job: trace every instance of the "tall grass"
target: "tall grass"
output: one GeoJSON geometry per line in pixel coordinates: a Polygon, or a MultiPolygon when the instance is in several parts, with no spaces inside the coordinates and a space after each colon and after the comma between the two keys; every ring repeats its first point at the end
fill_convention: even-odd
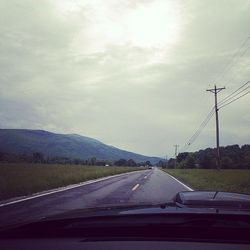
{"type": "Polygon", "coordinates": [[[139,168],[129,167],[110,167],[67,165],[27,164],[0,164],[0,200],[6,199],[19,196],[28,195],[38,192],[64,186],[102,177],[123,173],[132,171],[139,170],[139,168]]]}
{"type": "Polygon", "coordinates": [[[250,194],[250,170],[223,170],[217,171],[219,170],[195,169],[169,169],[165,171],[172,175],[191,187],[196,190],[210,190],[223,191],[243,193],[250,194]]]}

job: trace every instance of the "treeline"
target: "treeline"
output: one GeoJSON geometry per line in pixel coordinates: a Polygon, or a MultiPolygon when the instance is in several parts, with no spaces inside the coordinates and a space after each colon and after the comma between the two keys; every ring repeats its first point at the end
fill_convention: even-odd
{"type": "Polygon", "coordinates": [[[73,159],[66,157],[51,157],[45,156],[41,153],[39,152],[35,152],[31,155],[21,154],[19,155],[0,152],[0,162],[15,163],[26,163],[59,164],[69,164],[78,165],[99,166],[129,166],[133,167],[142,166],[151,166],[151,165],[150,161],[143,162],[137,163],[132,159],[127,160],[125,159],[120,159],[116,161],[100,160],[99,160],[94,157],[87,159],[81,159],[77,158],[73,159]]]}
{"type": "Polygon", "coordinates": [[[53,157],[45,156],[41,153],[39,152],[35,152],[31,155],[23,154],[16,155],[18,154],[12,154],[0,152],[0,160],[1,162],[26,163],[34,163],[55,164],[66,164],[87,165],[96,165],[97,163],[100,165],[105,164],[103,165],[107,164],[107,162],[101,161],[96,162],[98,161],[94,157],[89,159],[83,160],[85,159],[74,158],[74,159],[66,157],[53,157]]]}
{"type": "Polygon", "coordinates": [[[114,162],[114,165],[117,166],[135,166],[133,167],[140,166],[152,166],[151,162],[149,161],[148,161],[137,163],[132,159],[127,160],[125,159],[121,159],[119,160],[114,162]]]}
{"type": "MultiPolygon", "coordinates": [[[[216,149],[212,148],[206,148],[208,149],[198,151],[193,153],[186,152],[178,154],[176,161],[172,158],[168,160],[166,167],[171,168],[186,168],[196,168],[213,169],[217,167],[216,158],[216,149]]],[[[239,145],[232,145],[224,147],[220,147],[221,163],[221,167],[224,169],[250,169],[250,145],[244,145],[240,147],[239,145]]]]}

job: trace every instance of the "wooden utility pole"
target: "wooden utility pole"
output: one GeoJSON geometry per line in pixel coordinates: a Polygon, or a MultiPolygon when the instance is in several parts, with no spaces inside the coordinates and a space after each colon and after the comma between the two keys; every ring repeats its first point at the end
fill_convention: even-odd
{"type": "Polygon", "coordinates": [[[216,139],[217,155],[217,168],[220,169],[221,167],[220,148],[219,150],[219,121],[218,114],[219,108],[218,110],[217,96],[217,92],[218,94],[221,90],[225,89],[225,87],[221,88],[217,88],[216,85],[215,85],[213,89],[207,89],[206,91],[212,92],[214,94],[215,98],[215,106],[216,122],[216,139]]]}
{"type": "Polygon", "coordinates": [[[177,161],[177,150],[179,146],[180,145],[174,145],[175,149],[175,167],[176,169],[177,161]]]}

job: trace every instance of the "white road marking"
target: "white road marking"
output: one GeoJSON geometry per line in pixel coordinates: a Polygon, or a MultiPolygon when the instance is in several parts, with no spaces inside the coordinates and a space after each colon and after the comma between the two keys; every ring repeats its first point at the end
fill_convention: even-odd
{"type": "Polygon", "coordinates": [[[135,191],[139,186],[139,184],[136,184],[132,189],[132,191],[135,191]]]}
{"type": "Polygon", "coordinates": [[[91,180],[84,182],[76,184],[73,184],[65,187],[61,187],[54,189],[41,192],[33,194],[33,195],[20,198],[17,197],[17,199],[4,202],[0,203],[0,207],[2,207],[13,204],[18,203],[37,198],[48,195],[64,191],[79,187],[94,183],[110,179],[111,178],[118,177],[123,175],[127,175],[138,172],[143,171],[145,170],[139,170],[139,171],[124,173],[110,176],[99,178],[100,179],[91,180]]]}
{"type": "Polygon", "coordinates": [[[171,175],[167,173],[164,171],[163,172],[176,181],[182,185],[190,191],[194,191],[194,190],[183,183],[171,175]]]}
{"type": "Polygon", "coordinates": [[[144,179],[147,179],[147,176],[145,176],[144,179]]]}

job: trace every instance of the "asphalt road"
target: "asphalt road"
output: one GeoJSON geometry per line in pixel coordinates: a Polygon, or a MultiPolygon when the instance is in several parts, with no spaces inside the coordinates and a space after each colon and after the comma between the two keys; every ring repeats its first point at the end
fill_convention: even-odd
{"type": "Polygon", "coordinates": [[[90,184],[64,191],[55,193],[21,202],[0,207],[0,227],[4,227],[8,225],[12,225],[37,220],[46,217],[66,212],[74,209],[89,208],[89,207],[117,205],[124,204],[157,203],[163,203],[172,199],[178,192],[187,190],[187,187],[186,187],[165,173],[158,169],[153,169],[151,170],[147,170],[128,173],[90,184]]]}

